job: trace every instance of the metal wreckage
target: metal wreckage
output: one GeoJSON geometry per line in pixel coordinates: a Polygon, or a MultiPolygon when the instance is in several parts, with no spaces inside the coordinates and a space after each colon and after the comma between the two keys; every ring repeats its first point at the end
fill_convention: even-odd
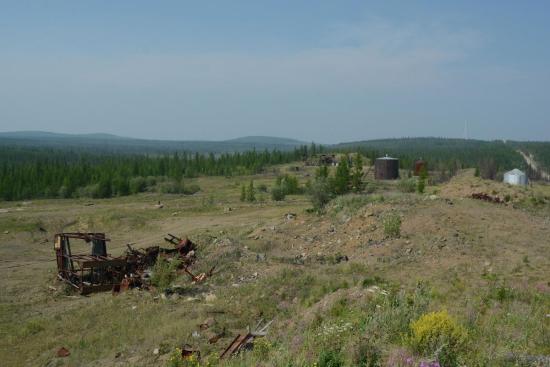
{"type": "Polygon", "coordinates": [[[116,258],[107,253],[107,244],[109,240],[104,233],[77,233],[59,233],[55,235],[54,245],[59,279],[70,285],[83,295],[95,292],[107,291],[120,292],[136,287],[149,288],[150,270],[159,259],[176,259],[181,261],[177,272],[188,274],[193,282],[201,282],[213,274],[214,267],[208,273],[193,274],[190,268],[196,259],[196,245],[187,238],[182,238],[169,234],[163,240],[173,245],[173,248],[163,248],[159,246],[153,246],[142,249],[135,249],[128,243],[125,255],[116,258]],[[90,252],[86,254],[81,253],[73,254],[70,242],[75,240],[79,240],[89,244],[91,248],[90,252]]]}
{"type": "MultiPolygon", "coordinates": [[[[107,244],[110,240],[106,237],[105,233],[76,233],[59,233],[55,235],[54,245],[58,274],[58,279],[66,283],[83,295],[92,293],[112,290],[114,294],[136,287],[147,289],[153,288],[150,283],[151,270],[159,260],[177,260],[179,265],[177,270],[178,274],[187,274],[192,282],[199,283],[212,276],[215,269],[213,266],[207,273],[194,274],[191,270],[191,266],[195,263],[197,247],[191,240],[169,234],[163,239],[172,245],[171,249],[158,246],[153,246],[142,249],[136,249],[129,243],[124,256],[114,257],[107,252],[107,244]],[[72,253],[71,242],[76,240],[82,241],[89,245],[90,250],[86,253],[72,253]]],[[[266,324],[262,319],[252,331],[249,327],[245,333],[237,334],[221,355],[219,359],[226,359],[254,346],[254,339],[265,336],[273,320],[266,324]]],[[[200,352],[186,344],[181,350],[181,359],[188,359],[194,356],[200,359],[200,352]]],[[[58,357],[66,357],[71,353],[65,348],[61,348],[58,352],[58,357]]],[[[209,338],[209,343],[216,343],[225,333],[225,328],[222,334],[209,338]]],[[[210,324],[206,323],[200,326],[203,330],[208,328],[210,324]]]]}

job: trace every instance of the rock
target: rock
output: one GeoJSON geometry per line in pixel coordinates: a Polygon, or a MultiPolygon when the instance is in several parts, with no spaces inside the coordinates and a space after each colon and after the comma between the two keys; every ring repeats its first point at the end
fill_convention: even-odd
{"type": "Polygon", "coordinates": [[[3,232],[5,234],[9,234],[9,231],[7,230],[3,232]]]}
{"type": "Polygon", "coordinates": [[[432,200],[437,200],[439,197],[436,195],[433,194],[429,196],[429,199],[432,200]]]}
{"type": "Polygon", "coordinates": [[[136,310],[137,308],[136,304],[135,306],[134,304],[131,308],[132,310],[136,310]]]}
{"type": "Polygon", "coordinates": [[[158,355],[160,354],[160,350],[159,348],[155,348],[153,351],[153,355],[158,355]]]}
{"type": "Polygon", "coordinates": [[[285,217],[287,220],[291,220],[295,219],[297,215],[294,213],[287,213],[285,216],[285,217]]]}

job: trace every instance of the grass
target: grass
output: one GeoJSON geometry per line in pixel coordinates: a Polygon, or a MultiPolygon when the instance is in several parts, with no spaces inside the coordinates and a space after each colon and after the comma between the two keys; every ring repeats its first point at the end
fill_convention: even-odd
{"type": "MultiPolygon", "coordinates": [[[[170,354],[185,343],[201,350],[201,365],[240,366],[311,366],[315,365],[382,366],[411,358],[416,364],[433,359],[434,350],[418,348],[410,341],[414,334],[412,325],[433,312],[446,310],[450,318],[466,331],[466,341],[455,353],[457,362],[470,366],[519,366],[531,357],[550,356],[550,292],[547,241],[548,225],[543,214],[549,203],[538,203],[536,210],[527,211],[452,197],[453,206],[442,200],[423,200],[418,194],[402,193],[394,183],[378,185],[376,194],[351,194],[331,200],[324,215],[307,214],[308,200],[304,195],[290,195],[280,202],[240,203],[239,185],[254,179],[255,184],[273,184],[277,172],[251,177],[196,179],[202,191],[192,196],[149,193],[130,197],[94,201],[93,207],[80,200],[44,200],[24,206],[24,210],[0,214],[0,228],[11,232],[0,237],[0,264],[7,275],[0,279],[0,356],[5,366],[28,365],[167,365],[170,354]],[[181,286],[182,294],[164,299],[153,292],[134,290],[114,297],[109,293],[69,298],[55,279],[51,243],[41,243],[59,227],[78,219],[69,229],[105,230],[111,238],[109,251],[118,256],[129,242],[136,242],[137,247],[163,243],[163,234],[187,235],[199,245],[196,273],[216,265],[217,274],[202,284],[191,284],[186,276],[175,277],[167,263],[158,266],[159,290],[169,284],[181,286]],[[256,348],[224,363],[217,362],[217,356],[236,334],[254,326],[260,318],[274,321],[265,340],[258,341],[256,348]],[[211,331],[227,333],[217,344],[211,344],[199,324],[212,316],[216,321],[211,331]],[[65,359],[55,359],[55,351],[63,345],[72,353],[65,359]],[[386,219],[392,215],[396,219],[386,230],[386,219]],[[285,213],[297,213],[296,219],[286,220],[285,213]],[[349,261],[336,260],[338,254],[349,256],[349,261]],[[46,234],[36,230],[39,225],[49,230],[46,234]],[[153,208],[159,199],[165,208],[153,208]],[[265,259],[257,260],[258,253],[265,254],[265,259]],[[345,215],[349,220],[334,220],[345,215]]],[[[457,182],[434,187],[444,197],[457,182]]]]}

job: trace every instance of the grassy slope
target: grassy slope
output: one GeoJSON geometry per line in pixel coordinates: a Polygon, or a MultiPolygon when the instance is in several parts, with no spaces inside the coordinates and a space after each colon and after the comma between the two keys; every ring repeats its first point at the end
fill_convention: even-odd
{"type": "MultiPolygon", "coordinates": [[[[439,198],[399,193],[391,183],[382,184],[374,195],[343,197],[334,202],[323,217],[305,213],[308,204],[303,196],[289,197],[284,203],[262,202],[247,205],[238,201],[240,184],[250,178],[200,178],[201,194],[189,197],[150,194],[107,200],[95,200],[93,206],[84,206],[87,201],[65,200],[36,201],[31,203],[0,203],[9,212],[0,214],[0,256],[3,275],[0,281],[0,355],[4,365],[72,365],[133,366],[165,365],[170,351],[186,342],[200,348],[204,357],[215,356],[236,334],[261,318],[276,319],[268,338],[270,346],[228,363],[234,365],[284,365],[293,360],[297,365],[314,363],[322,350],[340,349],[350,365],[365,338],[373,342],[385,361],[404,348],[409,321],[430,310],[446,309],[466,327],[470,337],[463,356],[471,361],[485,360],[488,365],[501,365],[510,351],[523,355],[550,355],[550,286],[549,225],[548,204],[540,204],[536,211],[489,204],[463,198],[473,191],[508,192],[517,203],[537,190],[537,197],[550,196],[548,186],[519,189],[475,179],[469,171],[444,186],[427,188],[430,193],[437,191],[439,198]],[[165,300],[147,292],[133,291],[114,297],[110,293],[72,298],[48,289],[49,284],[61,288],[55,279],[51,236],[67,224],[66,230],[103,230],[112,237],[111,252],[119,255],[128,241],[141,246],[160,244],[165,233],[187,234],[200,245],[197,271],[204,271],[217,262],[220,273],[203,285],[191,285],[185,276],[176,280],[185,290],[181,297],[165,300]],[[385,237],[381,220],[391,211],[402,215],[402,238],[392,239],[385,237]],[[217,319],[212,331],[201,332],[197,325],[210,316],[217,319]],[[225,329],[228,333],[216,344],[207,343],[207,334],[225,329]],[[53,355],[61,345],[71,350],[71,357],[56,360],[53,355]],[[350,262],[335,263],[334,253],[347,254],[350,262]],[[284,219],[287,211],[299,214],[295,220],[284,219]],[[166,205],[161,211],[153,208],[158,199],[166,205]],[[373,283],[388,291],[388,296],[371,287],[373,283]],[[267,261],[257,261],[257,253],[267,253],[267,261]],[[153,349],[160,347],[161,356],[153,355],[153,349]],[[39,225],[48,229],[46,234],[38,230],[39,225]]],[[[256,176],[256,182],[272,184],[274,175],[256,176]]]]}

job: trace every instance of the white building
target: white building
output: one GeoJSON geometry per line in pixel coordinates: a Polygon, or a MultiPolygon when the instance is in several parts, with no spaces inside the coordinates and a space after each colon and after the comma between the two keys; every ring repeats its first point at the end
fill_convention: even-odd
{"type": "Polygon", "coordinates": [[[526,174],[520,170],[518,169],[514,169],[510,171],[509,171],[504,174],[504,177],[503,182],[506,183],[513,185],[527,185],[528,183],[528,179],[526,174]]]}

